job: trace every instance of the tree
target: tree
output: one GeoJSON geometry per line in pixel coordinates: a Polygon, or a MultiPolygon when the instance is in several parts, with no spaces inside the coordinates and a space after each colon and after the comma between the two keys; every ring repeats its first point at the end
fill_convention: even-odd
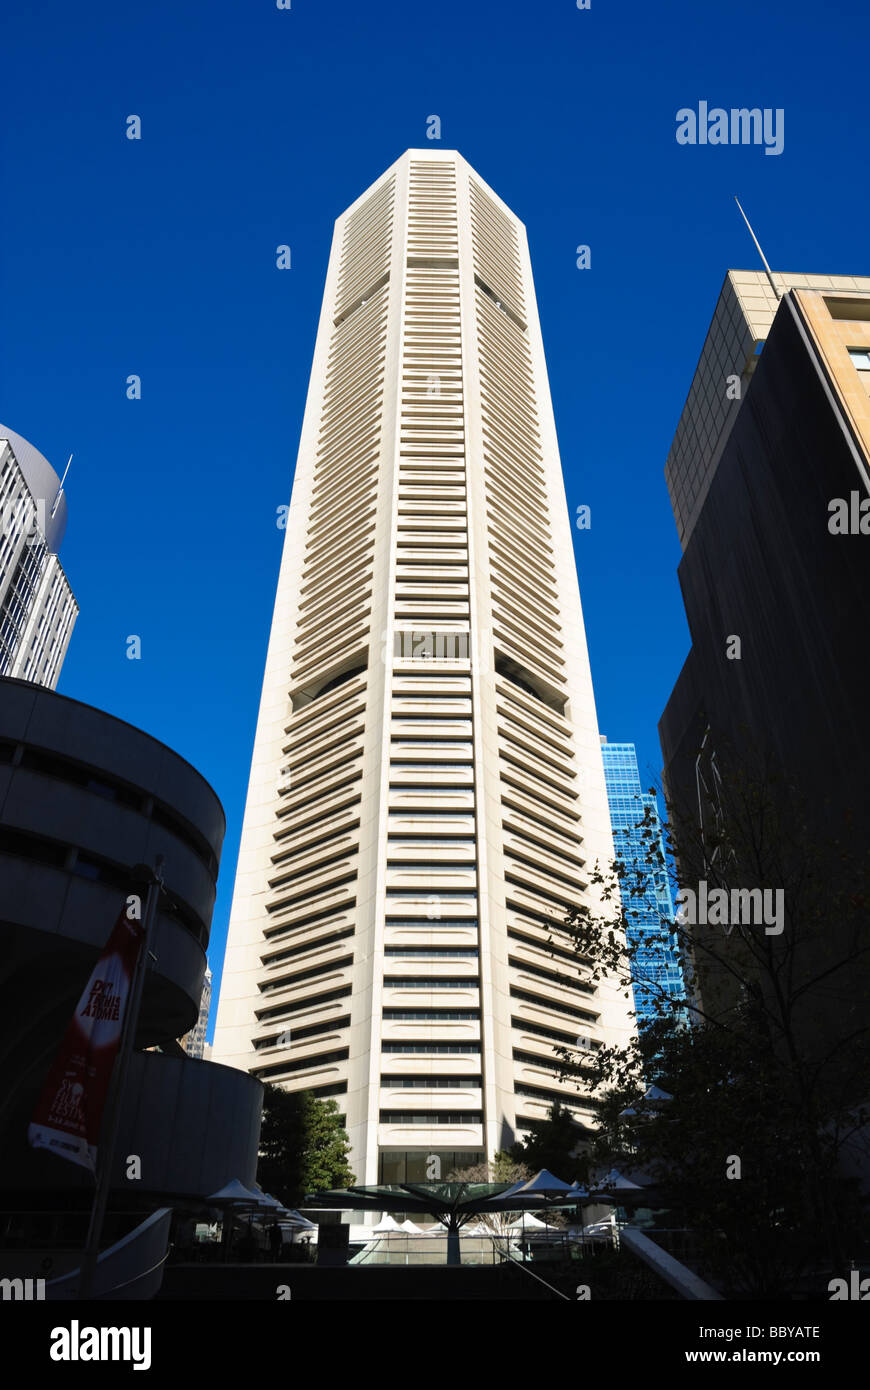
{"type": "MultiPolygon", "coordinates": [[[[491,1162],[485,1162],[452,1171],[448,1180],[453,1182],[478,1183],[513,1183],[527,1181],[533,1174],[529,1168],[513,1159],[507,1151],[498,1151],[491,1162]]],[[[517,1211],[477,1213],[473,1218],[474,1224],[498,1236],[505,1236],[517,1217],[517,1211]]]]}
{"type": "Polygon", "coordinates": [[[287,1092],[277,1086],[267,1084],[265,1088],[258,1169],[258,1180],[262,1188],[276,1196],[288,1206],[295,1206],[306,1194],[320,1189],[350,1186],[355,1181],[348,1163],[350,1144],[335,1100],[319,1100],[308,1092],[287,1092]]]}
{"type": "MultiPolygon", "coordinates": [[[[827,1233],[807,1215],[804,1170],[811,1160],[801,1117],[782,1084],[782,1076],[759,1022],[746,1018],[730,1033],[703,1023],[691,1028],[674,1026],[672,1020],[659,1020],[633,1044],[634,1067],[623,1071],[620,1084],[609,1089],[599,1110],[600,1129],[593,1146],[593,1158],[602,1168],[641,1169],[664,1188],[663,1204],[687,1213],[708,1273],[730,1290],[767,1298],[791,1291],[797,1279],[827,1258],[827,1233]],[[672,1098],[645,1102],[640,1094],[649,1075],[672,1098]]],[[[830,1163],[828,1196],[842,1217],[850,1209],[858,1222],[852,1192],[830,1163]]],[[[602,1070],[613,1077],[612,1065],[608,1062],[602,1070]]]]}
{"type": "Polygon", "coordinates": [[[525,1181],[533,1175],[531,1170],[513,1157],[513,1150],[507,1151],[501,1150],[496,1152],[492,1160],[458,1169],[453,1169],[447,1181],[474,1183],[506,1183],[510,1184],[520,1181],[525,1181]]]}
{"type": "Polygon", "coordinates": [[[534,1121],[534,1127],[525,1138],[516,1142],[509,1150],[511,1158],[527,1167],[533,1174],[545,1168],[568,1183],[578,1178],[587,1180],[589,1161],[585,1143],[586,1130],[576,1122],[568,1109],[556,1100],[551,1106],[546,1119],[534,1121]]]}
{"type": "Polygon", "coordinates": [[[870,949],[870,858],[834,835],[825,840],[803,811],[798,789],[768,764],[727,758],[698,779],[699,803],[688,810],[668,804],[664,853],[651,810],[637,824],[644,846],[635,861],[596,868],[592,877],[601,901],[572,908],[564,929],[593,978],[615,980],[628,996],[636,984],[655,1005],[659,1020],[633,1044],[596,1049],[590,1076],[579,1074],[574,1049],[559,1049],[565,1071],[598,1097],[602,1129],[595,1149],[602,1162],[652,1163],[658,1176],[693,1197],[700,1224],[723,1235],[735,1282],[765,1290],[823,1255],[835,1274],[847,1268],[858,1234],[848,1186],[841,1177],[840,1158],[867,1124],[870,1039],[866,986],[870,949]],[[674,924],[661,918],[661,937],[674,938],[693,976],[688,1004],[675,998],[644,969],[644,951],[626,940],[627,912],[663,873],[675,878],[679,867],[681,909],[674,924]],[[676,1097],[653,1109],[633,1104],[652,1081],[676,1097]],[[741,1177],[724,1177],[728,1157],[740,1159],[741,1177]],[[761,1238],[768,1248],[754,1256],[761,1238]]]}

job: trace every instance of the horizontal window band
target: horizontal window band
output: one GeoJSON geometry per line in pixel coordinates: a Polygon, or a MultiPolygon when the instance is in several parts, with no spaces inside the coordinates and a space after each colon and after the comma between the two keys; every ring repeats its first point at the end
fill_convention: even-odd
{"type": "Polygon", "coordinates": [[[511,955],[508,962],[510,966],[517,970],[525,972],[549,982],[558,987],[582,993],[594,997],[596,993],[595,988],[578,979],[559,974],[555,971],[550,971],[511,955]]]}
{"type": "Polygon", "coordinates": [[[397,1076],[381,1075],[380,1084],[382,1088],[394,1088],[423,1090],[436,1089],[482,1089],[482,1076],[435,1076],[423,1075],[415,1076],[403,1075],[397,1076]]]}
{"type": "Polygon", "coordinates": [[[530,992],[511,986],[509,992],[511,997],[537,1008],[566,1015],[570,1017],[596,1023],[599,1018],[599,1014],[567,1005],[558,1000],[538,996],[530,992]]]}
{"type": "Polygon", "coordinates": [[[290,1060],[252,1069],[251,1074],[260,1078],[317,1069],[327,1065],[349,1059],[349,1049],[345,1047],[300,1059],[290,1060]]]}
{"type": "Polygon", "coordinates": [[[481,1111],[468,1111],[448,1112],[434,1111],[421,1113],[411,1112],[381,1110],[379,1120],[383,1124],[423,1126],[483,1124],[483,1115],[481,1111]]]}
{"type": "Polygon", "coordinates": [[[383,981],[383,989],[425,989],[432,992],[442,989],[462,989],[477,990],[479,986],[479,980],[475,975],[464,978],[430,977],[421,978],[417,977],[394,977],[384,976],[383,981]]]}
{"type": "Polygon", "coordinates": [[[338,959],[324,962],[305,970],[288,975],[276,980],[260,983],[259,988],[261,993],[265,994],[291,988],[304,981],[347,968],[353,964],[353,956],[349,955],[338,959]]]}
{"type": "Polygon", "coordinates": [[[262,964],[266,967],[271,967],[283,961],[303,954],[321,949],[353,936],[355,932],[355,927],[351,926],[318,938],[314,938],[283,950],[270,956],[261,956],[262,964]]]}
{"type": "Polygon", "coordinates": [[[352,990],[350,984],[330,991],[289,1002],[266,1009],[255,1009],[255,1015],[260,1022],[277,1021],[293,1014],[313,1009],[325,1004],[350,997],[352,990]]]}
{"type": "Polygon", "coordinates": [[[478,948],[474,947],[465,948],[453,947],[401,946],[391,946],[384,947],[384,956],[389,957],[415,957],[441,959],[477,959],[479,955],[478,948]]]}
{"type": "Polygon", "coordinates": [[[471,1008],[451,1010],[438,1008],[415,1010],[406,1010],[388,1007],[382,1010],[383,1021],[411,1021],[428,1022],[435,1026],[444,1021],[474,1021],[480,1019],[480,1010],[471,1008]]]}
{"type": "MultiPolygon", "coordinates": [[[[340,1030],[350,1026],[351,1020],[349,1014],[344,1016],[319,1023],[282,1031],[290,1034],[288,1045],[292,1046],[303,1040],[340,1030]]],[[[268,1037],[254,1040],[253,1045],[254,1051],[261,1051],[276,1045],[282,1034],[274,1033],[268,1037]]]]}
{"type": "Polygon", "coordinates": [[[549,1028],[541,1024],[533,1023],[518,1017],[512,1017],[511,1024],[514,1029],[527,1032],[534,1035],[544,1037],[560,1046],[577,1047],[577,1042],[576,1034],[566,1033],[554,1028],[549,1028]]]}

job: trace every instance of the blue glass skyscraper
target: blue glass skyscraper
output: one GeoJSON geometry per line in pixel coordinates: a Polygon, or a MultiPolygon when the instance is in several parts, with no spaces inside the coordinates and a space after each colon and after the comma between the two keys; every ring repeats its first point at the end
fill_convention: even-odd
{"type": "Polygon", "coordinates": [[[674,909],[667,874],[664,868],[655,871],[649,863],[650,838],[648,829],[642,833],[639,827],[649,812],[654,833],[658,830],[658,848],[665,855],[656,796],[642,791],[635,746],[631,743],[609,743],[602,735],[601,748],[616,857],[628,870],[640,870],[649,887],[642,895],[625,898],[629,943],[638,947],[632,961],[634,1001],[638,1027],[642,1029],[656,1017],[655,1001],[664,993],[675,999],[686,999],[685,983],[676,947],[676,937],[669,928],[674,920],[674,909]]]}

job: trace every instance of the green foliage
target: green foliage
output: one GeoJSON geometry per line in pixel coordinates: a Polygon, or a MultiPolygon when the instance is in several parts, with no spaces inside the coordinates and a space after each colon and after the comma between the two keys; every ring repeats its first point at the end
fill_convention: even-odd
{"type": "Polygon", "coordinates": [[[453,1182],[484,1183],[513,1183],[526,1180],[533,1175],[531,1170],[512,1156],[512,1151],[497,1151],[492,1160],[451,1171],[447,1180],[453,1182]]]}
{"type": "Polygon", "coordinates": [[[348,1164],[350,1145],[338,1106],[334,1100],[320,1100],[306,1092],[288,1092],[274,1085],[267,1085],[265,1089],[258,1170],[258,1183],[289,1206],[295,1206],[306,1194],[319,1189],[347,1187],[356,1180],[348,1164]]]}
{"type": "MultiPolygon", "coordinates": [[[[801,1275],[826,1262],[830,1219],[850,1217],[856,1233],[859,1217],[850,1186],[837,1176],[836,1145],[831,1134],[809,1132],[800,1108],[784,1088],[781,1069],[771,1054],[762,1020],[743,1017],[739,1036],[704,1024],[689,1030],[662,1020],[634,1046],[634,1081],[623,1054],[621,1081],[606,1094],[599,1112],[601,1124],[592,1155],[601,1168],[642,1169],[670,1194],[670,1205],[684,1212],[699,1241],[698,1248],[710,1277],[731,1291],[763,1296],[778,1296],[793,1287],[801,1275]],[[640,1077],[651,1077],[672,1099],[644,1102],[640,1077]]],[[[616,1071],[602,1058],[602,1076],[616,1076],[616,1071]]]]}
{"type": "Polygon", "coordinates": [[[870,856],[811,829],[796,789],[765,765],[757,772],[721,758],[706,786],[707,803],[682,814],[669,805],[664,854],[658,825],[648,810],[638,812],[643,849],[628,865],[595,866],[592,895],[569,913],[557,945],[570,939],[588,977],[630,995],[634,983],[656,1002],[658,1019],[633,1043],[587,1051],[561,1047],[562,1073],[597,1101],[600,1125],[594,1156],[601,1168],[642,1169],[670,1187],[705,1245],[707,1263],[732,1289],[767,1294],[793,1287],[801,1271],[814,1269],[814,1288],[822,1266],[839,1275],[860,1252],[866,1226],[851,1187],[840,1177],[843,1149],[866,1126],[870,1045],[866,982],[870,955],[870,856]],[[635,899],[648,900],[676,864],[685,886],[775,892],[784,906],[779,930],[767,932],[761,922],[730,919],[724,926],[685,915],[673,923],[661,917],[661,936],[674,939],[694,985],[686,1004],[644,975],[640,947],[626,942],[627,912],[635,899]],[[652,1082],[674,1098],[658,1105],[638,1102],[652,1082]]]}
{"type": "Polygon", "coordinates": [[[508,1153],[512,1159],[528,1168],[532,1175],[544,1168],[570,1184],[575,1178],[585,1182],[588,1175],[588,1157],[583,1151],[584,1131],[573,1119],[570,1111],[558,1102],[554,1102],[545,1120],[535,1122],[533,1130],[523,1139],[512,1145],[508,1153]]]}

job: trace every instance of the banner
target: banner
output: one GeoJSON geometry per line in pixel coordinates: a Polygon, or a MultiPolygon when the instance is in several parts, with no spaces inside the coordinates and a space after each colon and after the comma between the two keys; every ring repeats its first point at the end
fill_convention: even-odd
{"type": "Polygon", "coordinates": [[[140,920],[130,920],[126,912],[135,910],[139,899],[131,898],[124,906],[76,1008],[43,1089],[28,1130],[29,1145],[45,1149],[95,1172],[100,1126],[114,1061],[118,1050],[133,974],[145,931],[140,920]]]}

